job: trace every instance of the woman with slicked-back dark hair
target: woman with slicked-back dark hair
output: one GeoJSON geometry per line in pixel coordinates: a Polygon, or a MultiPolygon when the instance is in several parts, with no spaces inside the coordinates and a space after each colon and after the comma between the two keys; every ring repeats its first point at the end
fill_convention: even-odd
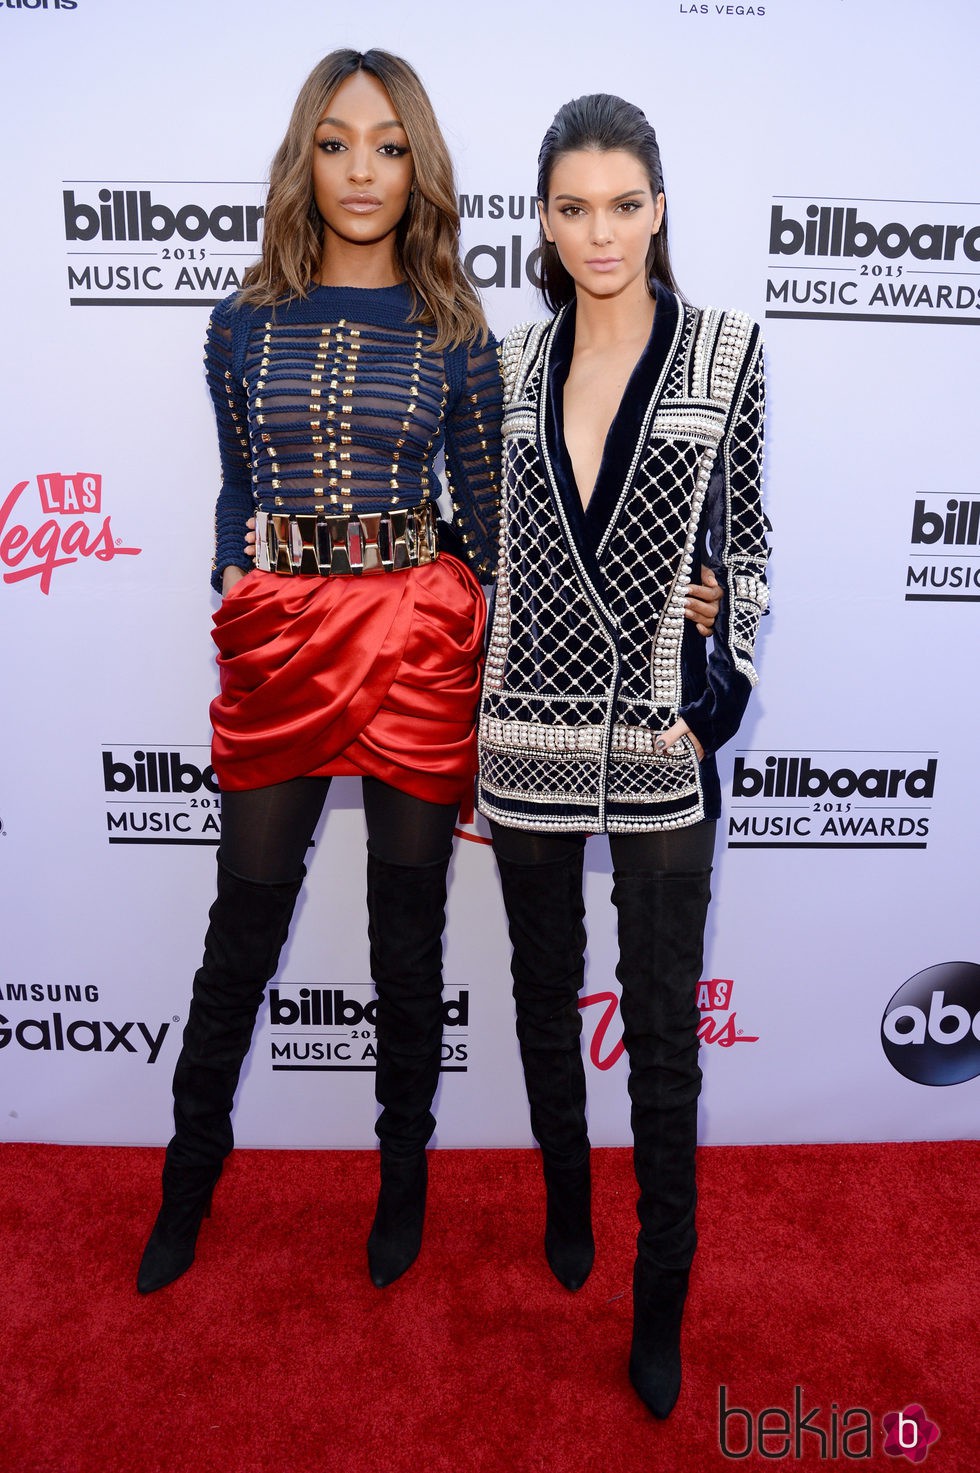
{"type": "Polygon", "coordinates": [[[163,1202],[139,1268],[139,1292],[160,1290],[191,1267],[202,1219],[233,1143],[231,1108],[265,986],[274,974],[303,878],[305,856],[334,774],[361,776],[366,823],[370,965],[378,996],[376,1034],[381,1184],[367,1255],[374,1284],[388,1285],[413,1263],[422,1239],[433,1099],[440,1071],[442,950],[447,868],[461,799],[471,803],[485,601],[476,575],[492,571],[497,538],[500,383],[495,345],[459,258],[459,226],[452,164],[425,90],[410,65],[385,51],[337,50],[318,63],[301,89],[271,171],[261,260],[246,273],[243,291],[214,308],[205,354],[221,457],[213,583],[223,598],[214,620],[222,690],[212,705],[212,761],[223,795],[217,891],[173,1080],[175,1131],[163,1167],[163,1202]],[[443,445],[455,512],[453,529],[437,521],[435,461],[443,445]],[[246,551],[246,528],[255,520],[254,559],[246,551]]]}
{"type": "MultiPolygon", "coordinates": [[[[553,164],[561,155],[584,148],[602,152],[624,150],[632,154],[645,170],[651,192],[656,196],[665,195],[659,146],[654,129],[638,107],[608,94],[591,94],[575,100],[559,111],[542,140],[538,161],[537,193],[540,200],[545,200],[553,164]]],[[[575,298],[575,281],[564,265],[554,243],[542,226],[539,265],[542,296],[550,309],[556,313],[575,298]]],[[[669,258],[666,203],[665,199],[658,230],[651,236],[646,259],[647,282],[652,292],[657,282],[672,292],[679,293],[669,258]]]]}
{"type": "Polygon", "coordinates": [[[664,184],[656,135],[639,107],[600,93],[562,106],[544,138],[539,159],[543,292],[554,318],[512,331],[503,343],[504,445],[500,567],[481,706],[479,806],[490,822],[510,931],[518,1033],[534,1134],[541,1147],[547,1202],[544,1248],[554,1275],[572,1291],[585,1282],[593,1263],[589,1143],[578,996],[584,973],[583,855],[587,834],[607,833],[611,850],[639,1217],[629,1372],[636,1391],[654,1415],[666,1418],[679,1395],[681,1326],[695,1244],[699,1015],[696,1004],[720,788],[714,752],[736,732],[756,677],[752,662],[757,624],[767,605],[765,525],[760,499],[764,397],[759,328],[741,313],[692,308],[677,293],[668,253],[664,184]],[[683,617],[694,570],[709,560],[723,588],[711,652],[683,617]]]}

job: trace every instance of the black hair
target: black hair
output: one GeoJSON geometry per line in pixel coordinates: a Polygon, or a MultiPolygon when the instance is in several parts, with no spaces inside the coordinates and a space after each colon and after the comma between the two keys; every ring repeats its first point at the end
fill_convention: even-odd
{"type": "MultiPolygon", "coordinates": [[[[569,101],[561,107],[544,136],[538,156],[537,194],[546,207],[554,165],[563,155],[575,151],[624,151],[633,155],[646,170],[654,198],[663,191],[663,176],[659,148],[655,131],[640,108],[617,96],[608,94],[591,94],[569,101]]],[[[574,298],[575,288],[572,278],[563,265],[554,244],[547,241],[542,228],[540,266],[541,290],[548,307],[555,311],[574,298]]],[[[665,209],[659,232],[652,236],[647,258],[647,279],[651,290],[657,281],[674,292],[678,292],[669,257],[667,233],[667,214],[665,209]]]]}

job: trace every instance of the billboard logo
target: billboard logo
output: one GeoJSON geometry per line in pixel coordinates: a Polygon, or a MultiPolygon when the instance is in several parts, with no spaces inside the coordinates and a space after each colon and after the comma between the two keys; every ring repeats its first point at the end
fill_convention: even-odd
{"type": "Polygon", "coordinates": [[[193,203],[173,208],[153,200],[150,189],[127,190],[103,188],[98,193],[96,205],[77,200],[74,190],[62,191],[66,241],[93,241],[168,242],[176,235],[181,241],[197,243],[208,238],[222,243],[247,241],[257,244],[260,223],[264,215],[264,206],[221,203],[211,208],[193,203]]]}
{"type": "Polygon", "coordinates": [[[63,180],[62,208],[67,256],[67,278],[70,306],[156,305],[160,306],[209,305],[240,288],[244,268],[259,256],[264,207],[262,183],[164,182],[114,181],[103,185],[63,180]]]}
{"type": "Polygon", "coordinates": [[[980,204],[872,199],[859,201],[825,197],[775,196],[770,207],[768,242],[767,318],[980,325],[980,287],[976,286],[977,264],[980,260],[980,204]]]}
{"type": "Polygon", "coordinates": [[[911,522],[909,562],[907,566],[905,601],[980,602],[980,496],[950,497],[945,493],[923,493],[915,498],[911,522]]]}
{"type": "Polygon", "coordinates": [[[736,756],[732,780],[727,847],[731,849],[784,848],[830,849],[853,848],[926,849],[928,841],[931,804],[938,777],[938,756],[927,752],[782,751],[765,753],[747,749],[736,756]]]}
{"type": "MultiPolygon", "coordinates": [[[[269,991],[269,1025],[275,1032],[271,1046],[272,1072],[374,1072],[377,1061],[376,1037],[377,999],[369,982],[323,988],[280,984],[269,991]]],[[[466,1073],[468,1068],[469,990],[461,989],[456,996],[444,996],[442,1004],[443,1033],[440,1069],[443,1073],[466,1073]]]]}
{"type": "Polygon", "coordinates": [[[210,760],[210,748],[205,746],[159,749],[150,744],[135,746],[114,744],[112,748],[103,748],[101,755],[103,788],[106,795],[106,822],[108,842],[114,845],[218,845],[220,838],[220,791],[210,760]]]}

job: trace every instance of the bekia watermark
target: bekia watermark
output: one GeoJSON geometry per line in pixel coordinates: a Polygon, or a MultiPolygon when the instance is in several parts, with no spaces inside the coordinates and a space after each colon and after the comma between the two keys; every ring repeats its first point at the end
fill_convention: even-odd
{"type": "MultiPolygon", "coordinates": [[[[870,1410],[861,1406],[843,1408],[835,1401],[827,1408],[819,1406],[807,1407],[804,1387],[794,1385],[791,1407],[767,1406],[757,1412],[730,1403],[727,1385],[719,1387],[718,1444],[724,1458],[739,1461],[755,1453],[768,1460],[816,1458],[822,1461],[864,1461],[872,1459],[875,1449],[875,1422],[870,1410]]],[[[913,1463],[921,1463],[940,1435],[939,1427],[928,1418],[921,1404],[911,1403],[902,1410],[885,1413],[880,1424],[885,1436],[880,1449],[890,1456],[903,1456],[913,1463]]]]}
{"type": "Polygon", "coordinates": [[[911,1404],[900,1412],[888,1412],[882,1420],[886,1435],[883,1451],[890,1456],[904,1456],[913,1463],[921,1463],[927,1455],[929,1447],[940,1437],[939,1427],[929,1420],[920,1404],[911,1404]]]}

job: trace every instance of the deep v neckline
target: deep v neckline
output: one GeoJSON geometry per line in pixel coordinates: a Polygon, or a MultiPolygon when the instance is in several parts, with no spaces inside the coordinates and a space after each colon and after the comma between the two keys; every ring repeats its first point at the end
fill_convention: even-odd
{"type": "Polygon", "coordinates": [[[564,435],[564,389],[571,363],[576,321],[574,300],[556,325],[550,354],[545,432],[557,486],[571,526],[580,545],[594,553],[613,513],[627,479],[651,395],[657,383],[676,328],[678,311],[676,297],[658,284],[654,320],[649,337],[634,366],[606,434],[595,481],[587,506],[583,506],[564,435]]]}
{"type": "Polygon", "coordinates": [[[561,398],[562,443],[568,459],[569,477],[585,516],[600,483],[617,427],[617,422],[623,410],[635,378],[640,369],[651,343],[657,319],[656,307],[649,331],[633,364],[604,436],[594,479],[587,499],[583,498],[582,490],[568,446],[567,435],[563,432],[566,421],[564,400],[574,352],[574,327],[572,334],[572,350],[565,364],[561,384],[555,384],[555,391],[561,398]]]}

